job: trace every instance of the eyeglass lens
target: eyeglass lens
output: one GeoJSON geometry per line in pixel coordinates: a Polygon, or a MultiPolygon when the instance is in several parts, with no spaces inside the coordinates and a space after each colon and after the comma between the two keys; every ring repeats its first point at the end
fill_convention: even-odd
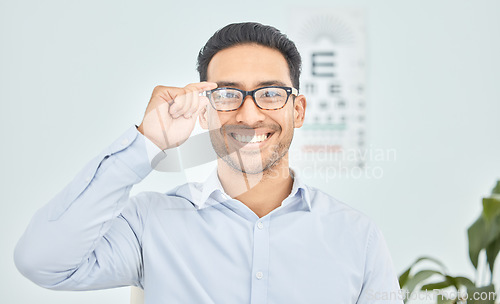
{"type": "MultiPolygon", "coordinates": [[[[282,88],[263,88],[255,91],[254,96],[255,100],[259,107],[266,109],[274,109],[281,108],[287,100],[288,94],[286,90],[282,88]]],[[[215,107],[218,110],[225,110],[225,111],[238,109],[243,100],[243,94],[241,91],[234,89],[219,89],[212,92],[211,97],[215,107]]]]}

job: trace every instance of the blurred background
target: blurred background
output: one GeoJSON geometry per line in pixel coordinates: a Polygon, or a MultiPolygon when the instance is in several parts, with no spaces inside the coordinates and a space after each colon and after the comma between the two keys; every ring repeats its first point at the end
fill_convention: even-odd
{"type": "MultiPolygon", "coordinates": [[[[65,186],[84,165],[131,126],[140,124],[152,91],[156,85],[182,86],[199,80],[195,65],[198,51],[216,30],[232,22],[255,21],[272,25],[287,33],[302,17],[300,11],[309,9],[334,10],[354,9],[363,12],[366,34],[366,143],[372,147],[396,150],[396,158],[376,164],[384,171],[380,178],[310,178],[306,183],[320,188],[371,217],[384,233],[398,275],[420,255],[430,255],[442,260],[453,275],[473,276],[473,269],[468,257],[466,230],[481,212],[481,197],[489,195],[500,175],[500,2],[496,0],[460,1],[443,0],[402,1],[320,0],[276,2],[258,0],[240,3],[223,1],[186,2],[162,1],[1,1],[0,6],[0,74],[1,168],[0,263],[0,293],[3,303],[129,303],[130,288],[85,292],[55,292],[38,287],[20,275],[13,264],[13,248],[35,212],[65,186]]],[[[184,180],[203,179],[211,164],[183,173],[154,172],[132,190],[131,195],[147,190],[165,192],[184,180]]]]}

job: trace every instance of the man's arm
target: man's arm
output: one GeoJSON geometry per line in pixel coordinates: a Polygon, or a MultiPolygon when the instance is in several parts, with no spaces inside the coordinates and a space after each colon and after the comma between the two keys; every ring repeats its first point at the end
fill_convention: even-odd
{"type": "Polygon", "coordinates": [[[140,236],[143,231],[138,219],[143,215],[134,210],[141,204],[140,199],[145,199],[141,194],[129,200],[135,200],[124,210],[128,200],[131,187],[148,175],[151,170],[146,149],[146,138],[140,134],[134,125],[112,144],[86,165],[69,184],[46,205],[37,211],[15,249],[15,263],[22,274],[41,286],[54,289],[95,289],[127,285],[138,285],[142,267],[141,263],[140,236]]]}
{"type": "Polygon", "coordinates": [[[141,238],[144,220],[147,215],[148,194],[139,195],[130,199],[131,203],[127,204],[131,187],[147,176],[152,170],[148,154],[178,146],[187,140],[193,130],[197,117],[208,103],[208,99],[199,93],[217,87],[215,83],[202,82],[187,85],[183,88],[158,86],[154,89],[141,125],[132,127],[111,145],[85,166],[69,184],[46,205],[36,213],[15,249],[15,263],[21,273],[43,287],[55,289],[80,290],[108,288],[129,285],[141,286],[140,280],[142,276],[141,238]]]}
{"type": "Polygon", "coordinates": [[[357,304],[402,304],[403,294],[401,294],[399,285],[390,254],[383,236],[380,230],[373,224],[370,229],[370,235],[366,249],[366,259],[363,286],[357,304]]]}

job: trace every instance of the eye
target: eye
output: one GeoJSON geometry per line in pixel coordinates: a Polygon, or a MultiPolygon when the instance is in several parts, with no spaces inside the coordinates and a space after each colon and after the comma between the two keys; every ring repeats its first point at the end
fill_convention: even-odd
{"type": "Polygon", "coordinates": [[[276,98],[280,99],[285,96],[286,96],[286,91],[282,90],[284,89],[276,88],[267,88],[269,89],[264,89],[261,91],[259,91],[258,98],[267,99],[276,99],[276,98]]]}
{"type": "Polygon", "coordinates": [[[241,96],[240,92],[235,90],[229,89],[222,89],[214,92],[213,95],[212,95],[215,101],[229,101],[238,100],[242,97],[241,96]]]}
{"type": "Polygon", "coordinates": [[[224,91],[221,93],[221,97],[224,98],[232,99],[237,98],[238,98],[238,96],[237,92],[233,91],[224,91]]]}

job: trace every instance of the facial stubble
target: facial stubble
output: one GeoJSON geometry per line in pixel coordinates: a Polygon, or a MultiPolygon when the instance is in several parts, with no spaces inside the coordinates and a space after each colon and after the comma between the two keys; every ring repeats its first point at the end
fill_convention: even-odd
{"type": "MultiPolygon", "coordinates": [[[[213,148],[217,155],[221,159],[231,168],[238,172],[250,175],[262,174],[263,176],[270,175],[273,168],[279,164],[287,153],[291,144],[293,138],[294,128],[294,123],[292,119],[292,127],[285,137],[278,141],[278,143],[266,148],[271,151],[271,152],[267,159],[263,159],[263,154],[261,150],[251,151],[246,151],[238,149],[234,149],[230,151],[227,137],[231,136],[223,127],[216,129],[210,130],[210,136],[213,148]],[[257,169],[257,164],[250,164],[249,161],[256,162],[257,157],[260,161],[260,165],[257,169]]],[[[272,137],[282,135],[283,129],[278,125],[273,129],[279,129],[273,133],[272,137]]]]}

